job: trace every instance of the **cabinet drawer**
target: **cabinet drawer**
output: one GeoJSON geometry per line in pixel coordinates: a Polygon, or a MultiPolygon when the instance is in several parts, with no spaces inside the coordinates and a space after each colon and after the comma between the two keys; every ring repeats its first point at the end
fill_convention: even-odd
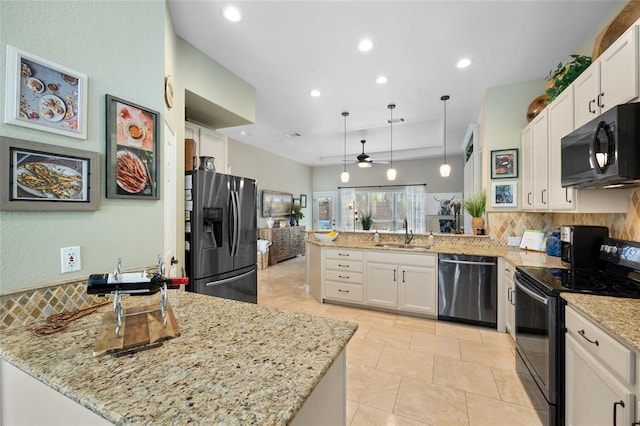
{"type": "Polygon", "coordinates": [[[348,284],[328,282],[326,283],[325,294],[326,298],[343,300],[346,301],[362,303],[363,301],[363,287],[359,285],[348,284]]]}
{"type": "Polygon", "coordinates": [[[380,251],[371,251],[367,253],[367,261],[381,263],[386,263],[418,266],[431,267],[435,267],[437,262],[437,256],[434,254],[406,254],[398,252],[380,251]]]}
{"type": "Polygon", "coordinates": [[[358,272],[342,271],[327,270],[325,273],[325,277],[327,281],[346,282],[344,283],[363,284],[363,273],[358,272]]]}
{"type": "Polygon", "coordinates": [[[337,270],[341,271],[358,272],[363,272],[363,261],[340,259],[327,259],[325,264],[327,269],[337,270]]]}
{"type": "Polygon", "coordinates": [[[326,255],[325,255],[327,259],[343,259],[358,260],[363,261],[363,251],[356,251],[345,249],[326,249],[326,255]]]}
{"type": "Polygon", "coordinates": [[[566,323],[567,333],[571,335],[581,345],[591,354],[605,365],[613,372],[630,384],[635,384],[635,353],[631,350],[620,343],[589,320],[578,313],[573,309],[567,306],[566,311],[566,323]]]}

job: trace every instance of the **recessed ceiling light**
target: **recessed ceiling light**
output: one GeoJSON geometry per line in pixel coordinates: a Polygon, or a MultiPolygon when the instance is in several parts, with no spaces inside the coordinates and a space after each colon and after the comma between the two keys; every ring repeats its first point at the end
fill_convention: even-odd
{"type": "Polygon", "coordinates": [[[472,63],[471,59],[467,58],[462,58],[456,63],[457,68],[464,68],[468,67],[472,63]]]}
{"type": "Polygon", "coordinates": [[[310,96],[314,97],[318,97],[321,96],[321,92],[318,90],[313,90],[310,92],[310,96]]]}
{"type": "Polygon", "coordinates": [[[225,6],[221,11],[223,17],[229,21],[235,23],[239,22],[243,20],[243,16],[240,11],[239,9],[238,9],[234,6],[225,6]]]}
{"type": "Polygon", "coordinates": [[[388,78],[385,76],[381,75],[376,79],[376,83],[379,84],[384,84],[388,82],[388,78]]]}
{"type": "Polygon", "coordinates": [[[365,38],[360,41],[358,45],[358,49],[362,52],[366,52],[370,51],[373,47],[374,44],[373,44],[372,40],[365,38]]]}

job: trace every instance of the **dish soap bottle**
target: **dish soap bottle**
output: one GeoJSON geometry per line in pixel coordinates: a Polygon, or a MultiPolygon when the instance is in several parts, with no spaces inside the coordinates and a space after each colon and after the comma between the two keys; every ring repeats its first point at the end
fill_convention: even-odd
{"type": "Polygon", "coordinates": [[[374,243],[379,243],[379,234],[377,230],[376,230],[374,234],[373,239],[374,243]]]}
{"type": "Polygon", "coordinates": [[[435,243],[435,237],[433,235],[432,231],[431,231],[427,239],[428,244],[429,246],[433,246],[435,243]]]}

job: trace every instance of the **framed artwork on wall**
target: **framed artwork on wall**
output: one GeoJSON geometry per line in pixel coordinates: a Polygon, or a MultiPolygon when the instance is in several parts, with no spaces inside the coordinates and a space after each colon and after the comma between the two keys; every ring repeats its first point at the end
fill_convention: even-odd
{"type": "Polygon", "coordinates": [[[87,139],[87,95],[88,79],[86,75],[9,45],[7,45],[7,69],[6,73],[7,87],[5,106],[5,122],[16,125],[82,139],[87,139]]]}
{"type": "Polygon", "coordinates": [[[517,207],[517,181],[509,182],[492,183],[492,207],[517,207]]]}
{"type": "Polygon", "coordinates": [[[491,179],[514,178],[518,178],[518,148],[502,150],[495,150],[491,151],[491,179]]]}
{"type": "Polygon", "coordinates": [[[266,190],[262,190],[262,217],[289,217],[291,214],[293,202],[293,195],[290,193],[266,190]]]}
{"type": "Polygon", "coordinates": [[[106,94],[106,137],[107,141],[106,154],[106,197],[111,198],[129,198],[159,200],[158,163],[159,151],[158,146],[159,132],[158,113],[138,105],[106,94]]]}
{"type": "Polygon", "coordinates": [[[4,137],[0,137],[0,168],[2,176],[0,180],[0,210],[70,210],[98,210],[100,196],[100,154],[98,153],[4,137]]]}
{"type": "Polygon", "coordinates": [[[301,194],[300,197],[300,202],[301,208],[307,208],[307,195],[305,194],[301,194]]]}

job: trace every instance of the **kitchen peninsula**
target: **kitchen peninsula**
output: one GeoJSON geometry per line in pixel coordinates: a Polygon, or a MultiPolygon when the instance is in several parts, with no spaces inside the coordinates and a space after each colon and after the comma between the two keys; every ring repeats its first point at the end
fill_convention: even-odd
{"type": "MultiPolygon", "coordinates": [[[[6,420],[9,408],[18,414],[31,415],[34,407],[40,407],[34,396],[19,404],[19,408],[11,405],[12,390],[6,384],[8,370],[23,372],[71,400],[109,422],[117,424],[182,424],[186,423],[243,424],[312,424],[333,414],[344,424],[346,399],[345,380],[345,346],[358,327],[355,323],[291,312],[187,292],[170,290],[169,300],[182,334],[156,348],[121,357],[92,357],[92,350],[97,338],[103,315],[111,306],[103,306],[97,313],[72,322],[67,329],[46,337],[35,336],[27,327],[11,328],[0,333],[0,357],[2,361],[2,416],[6,420]]],[[[122,303],[127,307],[153,303],[149,297],[127,297],[122,303]]],[[[43,414],[54,418],[54,412],[43,414]]]]}

